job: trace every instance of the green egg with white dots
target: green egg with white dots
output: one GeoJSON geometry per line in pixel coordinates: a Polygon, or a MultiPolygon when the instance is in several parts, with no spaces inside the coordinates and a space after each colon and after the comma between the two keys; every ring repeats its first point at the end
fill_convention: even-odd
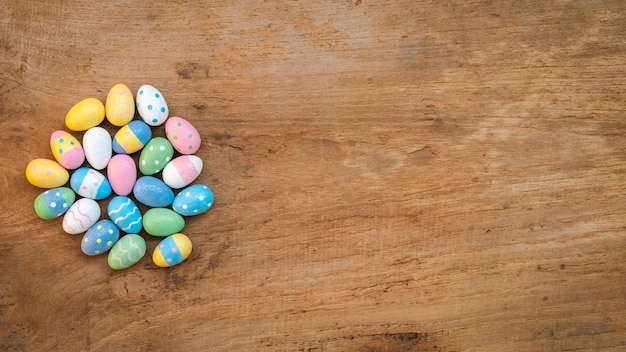
{"type": "Polygon", "coordinates": [[[141,152],[139,160],[139,170],[144,175],[153,175],[163,170],[164,166],[172,159],[174,152],[172,145],[166,138],[160,137],[155,137],[148,142],[141,152]]]}

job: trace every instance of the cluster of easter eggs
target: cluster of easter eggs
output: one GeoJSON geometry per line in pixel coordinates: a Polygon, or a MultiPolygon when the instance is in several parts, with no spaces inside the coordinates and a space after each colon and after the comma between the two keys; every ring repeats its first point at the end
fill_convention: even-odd
{"type": "Polygon", "coordinates": [[[54,131],[49,141],[54,160],[37,157],[26,166],[26,178],[34,186],[47,189],[34,200],[34,210],[40,218],[48,220],[63,216],[62,229],[69,234],[84,234],[81,241],[81,251],[90,257],[108,253],[108,263],[111,268],[118,270],[127,268],[139,262],[146,254],[146,240],[139,234],[142,230],[151,236],[164,237],[153,251],[152,260],[158,267],[169,267],[179,264],[191,255],[192,241],[182,232],[186,217],[202,214],[213,206],[214,197],[211,188],[202,184],[192,184],[198,177],[203,167],[202,160],[195,155],[201,144],[199,132],[190,122],[180,117],[169,117],[169,109],[161,91],[150,85],[140,86],[135,99],[130,89],[124,84],[117,84],[109,91],[104,104],[96,98],[87,98],[74,105],[68,112],[65,119],[66,127],[72,131],[83,132],[82,145],[75,136],[66,131],[54,131]],[[106,119],[119,128],[113,136],[100,125],[106,119]],[[152,136],[152,128],[164,125],[166,138],[152,136]],[[106,208],[108,217],[102,217],[99,201],[110,199],[106,208]],[[135,201],[148,207],[143,216],[135,201]],[[140,152],[137,163],[131,155],[140,152]],[[136,111],[140,119],[134,119],[136,111]]]}

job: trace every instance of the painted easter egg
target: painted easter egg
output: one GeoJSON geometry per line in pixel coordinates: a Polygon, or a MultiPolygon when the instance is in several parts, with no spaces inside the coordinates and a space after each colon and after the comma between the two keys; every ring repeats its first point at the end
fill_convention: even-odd
{"type": "Polygon", "coordinates": [[[139,209],[131,199],[125,196],[116,196],[110,200],[107,209],[108,216],[120,230],[126,233],[139,233],[142,228],[142,216],[139,209]]]}
{"type": "Polygon", "coordinates": [[[133,190],[133,194],[136,200],[147,206],[154,207],[167,207],[172,203],[174,196],[172,189],[159,179],[152,176],[141,176],[135,183],[133,190]]]}
{"type": "Polygon", "coordinates": [[[214,202],[214,196],[212,191],[208,186],[201,184],[195,184],[184,189],[176,195],[172,204],[173,210],[179,214],[185,216],[190,216],[202,214],[210,209],[214,202]]]}
{"type": "Polygon", "coordinates": [[[105,168],[110,160],[112,155],[112,143],[111,136],[108,131],[101,127],[93,127],[85,132],[83,139],[83,147],[86,159],[92,168],[97,170],[101,170],[105,168]]]}
{"type": "Polygon", "coordinates": [[[126,85],[122,84],[116,84],[109,91],[105,101],[105,114],[108,121],[115,126],[123,126],[130,122],[133,119],[135,111],[135,105],[132,93],[126,85]]]}
{"type": "Polygon", "coordinates": [[[185,221],[183,217],[169,208],[151,208],[144,213],[143,220],[143,226],[145,231],[149,234],[155,236],[162,237],[171,235],[180,231],[185,227],[185,221]]]}
{"type": "Polygon", "coordinates": [[[181,233],[177,233],[163,239],[154,250],[152,259],[155,264],[160,267],[170,267],[179,264],[189,257],[192,251],[192,244],[189,238],[185,235],[181,233]]]}
{"type": "Polygon", "coordinates": [[[147,142],[151,139],[152,133],[150,127],[142,121],[134,120],[129,123],[118,130],[113,139],[112,146],[114,152],[121,154],[131,154],[142,149],[147,142]]]}
{"type": "Polygon", "coordinates": [[[115,154],[108,163],[107,172],[108,179],[113,190],[116,194],[125,196],[131,193],[137,177],[137,170],[133,158],[125,154],[115,154]]]}
{"type": "Polygon", "coordinates": [[[81,249],[86,255],[93,256],[107,252],[118,240],[120,235],[119,230],[110,220],[105,219],[97,222],[85,233],[81,242],[81,249]]]}
{"type": "Polygon", "coordinates": [[[66,125],[70,130],[77,131],[85,131],[100,124],[105,119],[105,110],[104,105],[100,100],[93,98],[86,98],[73,106],[66,115],[65,121],[66,125]]]}
{"type": "Polygon", "coordinates": [[[111,268],[117,270],[125,269],[137,263],[142,259],[146,252],[146,242],[139,234],[128,234],[121,237],[113,246],[109,252],[108,257],[108,263],[111,268]]]}
{"type": "Polygon", "coordinates": [[[56,131],[51,135],[50,142],[51,149],[54,157],[59,163],[62,166],[66,169],[71,170],[75,169],[81,166],[85,160],[85,155],[82,146],[76,138],[70,134],[64,131],[56,131]]]}
{"type": "Polygon", "coordinates": [[[65,214],[62,222],[63,230],[70,234],[78,234],[86,231],[94,224],[98,221],[101,211],[99,204],[94,200],[89,198],[81,198],[75,202],[65,214]]]}
{"type": "Polygon", "coordinates": [[[36,158],[29,162],[26,168],[25,172],[27,180],[34,186],[42,188],[52,188],[61,186],[68,182],[69,176],[68,171],[55,161],[41,158],[36,158]]]}
{"type": "Polygon", "coordinates": [[[71,176],[70,183],[71,188],[78,194],[86,198],[90,198],[96,200],[100,200],[106,198],[110,195],[112,190],[109,181],[105,178],[103,174],[93,169],[85,167],[83,167],[76,170],[71,176]]]}
{"type": "Polygon", "coordinates": [[[180,117],[171,117],[166,121],[165,128],[166,136],[176,150],[182,154],[194,154],[199,149],[201,142],[200,135],[194,126],[186,120],[180,117]]]}
{"type": "Polygon", "coordinates": [[[203,163],[201,159],[194,155],[183,155],[174,159],[167,164],[163,170],[162,177],[164,182],[169,186],[175,189],[185,187],[194,181],[199,175],[202,169],[203,163]]]}
{"type": "Polygon", "coordinates": [[[142,120],[150,126],[159,126],[165,122],[169,113],[167,104],[163,96],[160,91],[151,85],[144,85],[139,88],[136,97],[136,102],[137,110],[142,120]]]}
{"type": "Polygon", "coordinates": [[[70,188],[64,187],[59,187],[57,188],[49,189],[40,194],[34,201],[34,207],[35,211],[40,218],[48,220],[56,218],[66,213],[75,200],[75,193],[70,188]]]}
{"type": "Polygon", "coordinates": [[[141,152],[139,160],[139,169],[142,174],[147,175],[153,175],[161,171],[167,163],[171,160],[174,153],[173,147],[167,139],[162,137],[156,137],[151,139],[141,152]]]}

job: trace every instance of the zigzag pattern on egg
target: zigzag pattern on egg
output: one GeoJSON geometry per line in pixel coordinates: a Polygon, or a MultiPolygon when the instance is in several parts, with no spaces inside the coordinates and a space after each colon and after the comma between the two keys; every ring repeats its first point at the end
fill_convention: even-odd
{"type": "Polygon", "coordinates": [[[37,188],[55,189],[54,193],[45,192],[36,197],[34,209],[38,216],[47,220],[63,215],[62,228],[69,234],[84,234],[80,245],[85,255],[96,256],[107,253],[109,267],[116,270],[128,268],[141,260],[146,252],[146,243],[140,232],[164,238],[154,249],[152,259],[156,266],[171,267],[184,261],[190,256],[192,249],[191,239],[179,232],[185,226],[184,216],[193,216],[206,212],[213,204],[213,192],[204,184],[192,184],[202,172],[202,160],[194,154],[201,145],[200,135],[193,125],[181,117],[169,117],[169,110],[163,94],[151,84],[139,87],[135,100],[130,89],[125,84],[116,84],[110,89],[104,104],[96,98],[83,99],[70,108],[65,118],[66,127],[72,131],[84,132],[82,146],[75,136],[65,131],[55,131],[50,138],[50,149],[56,161],[39,158],[30,161],[26,169],[26,179],[37,188]],[[111,194],[118,194],[109,201],[107,213],[110,219],[100,220],[101,210],[97,200],[107,200],[111,194]],[[114,126],[120,127],[112,139],[108,130],[98,126],[105,118],[114,126]],[[152,137],[152,128],[165,124],[165,137],[152,137]],[[143,218],[140,210],[130,197],[131,191],[134,199],[151,208],[143,218]],[[139,166],[127,155],[141,151],[139,166]],[[175,195],[172,189],[186,187],[175,195]],[[96,171],[106,169],[106,175],[96,171]],[[69,181],[71,188],[63,187],[69,181]],[[75,201],[77,193],[81,198],[75,201]],[[161,178],[156,178],[162,170],[161,178]]]}

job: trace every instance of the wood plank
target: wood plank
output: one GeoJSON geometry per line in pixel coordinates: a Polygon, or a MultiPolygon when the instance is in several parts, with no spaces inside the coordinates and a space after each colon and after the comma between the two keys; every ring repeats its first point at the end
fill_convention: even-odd
{"type": "Polygon", "coordinates": [[[3,267],[0,278],[0,351],[210,350],[361,351],[616,351],[626,344],[625,215],[626,157],[624,88],[626,84],[626,3],[622,1],[386,1],[288,2],[284,1],[134,2],[41,2],[3,0],[0,12],[0,134],[2,176],[0,192],[0,249],[3,267]],[[24,166],[35,157],[52,158],[47,142],[52,131],[64,128],[64,114],[79,100],[92,96],[104,101],[109,88],[120,81],[135,91],[143,84],[153,84],[165,95],[172,114],[191,120],[204,139],[198,154],[206,164],[198,181],[212,186],[217,202],[207,214],[187,219],[185,230],[195,245],[187,262],[169,269],[157,269],[148,258],[159,240],[144,233],[150,253],[136,266],[118,273],[108,268],[105,257],[87,257],[80,252],[80,237],[63,233],[60,220],[41,221],[31,207],[40,191],[25,181],[24,166]]]}

